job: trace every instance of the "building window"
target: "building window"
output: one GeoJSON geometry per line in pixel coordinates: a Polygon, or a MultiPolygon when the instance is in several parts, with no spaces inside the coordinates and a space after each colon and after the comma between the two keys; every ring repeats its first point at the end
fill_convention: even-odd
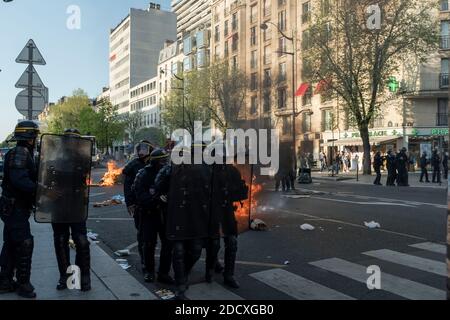
{"type": "Polygon", "coordinates": [[[305,93],[302,97],[302,106],[310,105],[312,103],[312,99],[313,91],[312,86],[309,86],[309,87],[305,93]]]}
{"type": "Polygon", "coordinates": [[[266,16],[270,15],[271,13],[271,4],[270,6],[271,0],[263,0],[263,15],[266,16]]]}
{"type": "Polygon", "coordinates": [[[227,19],[224,23],[224,37],[227,37],[229,32],[228,21],[227,19]]]}
{"type": "Polygon", "coordinates": [[[283,10],[279,12],[278,17],[278,26],[281,31],[285,31],[286,29],[286,10],[283,10]]]}
{"type": "Polygon", "coordinates": [[[183,69],[186,71],[190,71],[192,67],[191,61],[190,57],[185,57],[183,61],[183,69]]]}
{"type": "Polygon", "coordinates": [[[271,61],[271,55],[270,46],[266,46],[265,45],[264,50],[263,56],[264,64],[269,64],[271,61]]]}
{"type": "Polygon", "coordinates": [[[224,44],[224,57],[228,57],[229,53],[229,47],[228,42],[227,40],[224,44]]]}
{"type": "Polygon", "coordinates": [[[441,0],[441,11],[448,11],[449,9],[449,0],[441,0]]]}
{"type": "Polygon", "coordinates": [[[286,0],[278,0],[278,6],[281,6],[279,7],[286,5],[286,0]]]}
{"type": "Polygon", "coordinates": [[[286,68],[286,63],[284,62],[279,64],[279,82],[281,82],[286,81],[287,77],[286,68]]]}
{"type": "Polygon", "coordinates": [[[291,134],[292,125],[291,124],[291,118],[289,117],[283,117],[282,126],[282,134],[285,135],[291,134]]]}
{"type": "MultiPolygon", "coordinates": [[[[328,16],[330,14],[331,8],[330,0],[321,0],[321,12],[323,16],[328,16]]],[[[311,12],[311,7],[310,10],[311,12]]]]}
{"type": "Polygon", "coordinates": [[[252,45],[256,45],[257,41],[256,27],[253,27],[249,30],[251,31],[250,34],[250,44],[252,45]]]}
{"type": "Polygon", "coordinates": [[[302,24],[306,24],[306,23],[310,22],[311,18],[311,2],[309,1],[302,4],[302,24]]]}
{"type": "Polygon", "coordinates": [[[287,92],[286,88],[279,88],[278,91],[278,109],[285,109],[287,105],[287,92]]]}
{"type": "Polygon", "coordinates": [[[271,73],[271,69],[265,69],[264,72],[264,81],[263,85],[265,88],[269,88],[272,84],[271,73]]]}
{"type": "Polygon", "coordinates": [[[257,107],[258,109],[257,103],[258,105],[257,100],[257,96],[253,96],[251,97],[251,101],[250,114],[252,114],[253,115],[257,113],[257,107]]]}
{"type": "Polygon", "coordinates": [[[238,24],[238,20],[237,13],[234,13],[232,16],[232,30],[235,31],[237,30],[238,24]]]}
{"type": "Polygon", "coordinates": [[[308,30],[306,30],[302,32],[302,49],[307,50],[310,48],[310,31],[308,30]]]}
{"type": "Polygon", "coordinates": [[[445,50],[450,49],[450,21],[448,20],[443,20],[445,21],[441,21],[441,26],[440,37],[441,39],[440,44],[440,48],[445,50]]]}
{"type": "Polygon", "coordinates": [[[286,50],[287,52],[286,45],[286,38],[282,37],[279,38],[278,55],[279,57],[287,55],[286,54],[286,50]]]}
{"type": "Polygon", "coordinates": [[[238,58],[236,55],[232,57],[232,65],[234,69],[237,69],[238,67],[238,58]]]}
{"type": "Polygon", "coordinates": [[[184,55],[189,55],[192,51],[192,41],[191,36],[188,36],[184,38],[183,43],[183,51],[184,55]]]}
{"type": "Polygon", "coordinates": [[[266,113],[271,111],[271,100],[270,91],[265,91],[263,95],[263,112],[266,113]]]}
{"type": "Polygon", "coordinates": [[[253,69],[257,68],[257,51],[255,50],[251,52],[251,62],[250,60],[251,68],[253,69]]]}
{"type": "Polygon", "coordinates": [[[250,23],[255,23],[257,20],[257,7],[258,6],[254,5],[250,7],[250,23]]]}
{"type": "Polygon", "coordinates": [[[330,131],[334,129],[333,126],[333,114],[331,110],[322,110],[322,131],[330,131]]]}
{"type": "Polygon", "coordinates": [[[447,58],[443,58],[445,59],[441,59],[441,65],[440,84],[440,88],[448,88],[449,84],[449,59],[447,58]]]}
{"type": "Polygon", "coordinates": [[[305,133],[311,132],[311,113],[303,113],[302,124],[302,132],[305,133]]]}
{"type": "Polygon", "coordinates": [[[436,124],[438,126],[448,126],[448,107],[449,99],[447,98],[442,98],[438,99],[438,111],[437,115],[436,124]]]}
{"type": "Polygon", "coordinates": [[[220,30],[218,25],[216,26],[215,27],[214,38],[215,42],[221,41],[220,40],[220,30]]]}
{"type": "Polygon", "coordinates": [[[250,83],[250,89],[253,91],[257,90],[258,84],[258,82],[257,73],[253,73],[251,74],[250,83]]]}
{"type": "Polygon", "coordinates": [[[199,67],[203,67],[207,65],[207,63],[206,58],[207,60],[206,50],[204,49],[200,49],[197,53],[197,63],[199,67]]]}
{"type": "MultiPolygon", "coordinates": [[[[262,31],[263,33],[263,40],[266,41],[270,40],[271,38],[271,32],[270,28],[267,28],[262,31]]],[[[267,25],[267,22],[266,23],[267,25]]]]}
{"type": "Polygon", "coordinates": [[[238,36],[236,33],[234,36],[233,34],[232,41],[232,51],[234,52],[238,50],[238,36]]]}

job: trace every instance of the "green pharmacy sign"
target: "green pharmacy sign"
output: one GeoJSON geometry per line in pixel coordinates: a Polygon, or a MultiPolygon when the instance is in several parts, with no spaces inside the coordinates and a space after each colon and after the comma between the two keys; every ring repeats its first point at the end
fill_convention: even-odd
{"type": "Polygon", "coordinates": [[[398,91],[399,89],[399,81],[396,80],[396,77],[390,76],[392,77],[389,77],[387,88],[388,86],[389,90],[389,91],[394,93],[398,91]]]}

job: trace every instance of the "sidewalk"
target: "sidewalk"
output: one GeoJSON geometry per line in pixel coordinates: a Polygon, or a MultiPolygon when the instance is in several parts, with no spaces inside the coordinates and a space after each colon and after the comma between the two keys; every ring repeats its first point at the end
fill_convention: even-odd
{"type": "MultiPolygon", "coordinates": [[[[355,184],[372,185],[375,179],[375,174],[370,175],[362,175],[360,172],[357,182],[357,177],[356,172],[342,173],[334,177],[330,177],[330,173],[326,172],[322,172],[313,171],[312,176],[313,180],[318,181],[335,181],[343,183],[355,184]]],[[[420,172],[409,172],[409,181],[410,187],[422,187],[426,188],[447,189],[447,180],[442,179],[442,184],[424,183],[419,183],[420,177],[420,172]]],[[[386,184],[387,177],[387,173],[382,173],[382,178],[381,183],[386,184]]],[[[429,172],[430,178],[430,182],[432,177],[429,172]]]]}
{"type": "MultiPolygon", "coordinates": [[[[92,290],[86,293],[76,290],[71,290],[57,291],[56,286],[59,276],[53,243],[53,235],[51,225],[47,224],[36,224],[32,218],[30,218],[32,233],[34,235],[35,245],[33,256],[32,271],[32,277],[31,281],[36,290],[38,300],[154,300],[159,299],[126,271],[119,266],[114,259],[107,255],[98,245],[91,243],[91,272],[92,290]]],[[[23,300],[14,293],[0,295],[0,300],[23,300]]],[[[71,249],[71,262],[74,263],[75,259],[75,251],[71,249]]],[[[0,239],[3,239],[3,224],[0,222],[0,239]]]]}

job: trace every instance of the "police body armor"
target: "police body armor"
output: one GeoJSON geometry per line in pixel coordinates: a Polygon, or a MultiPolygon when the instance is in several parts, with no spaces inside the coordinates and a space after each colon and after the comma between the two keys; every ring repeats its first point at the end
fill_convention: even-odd
{"type": "Polygon", "coordinates": [[[38,179],[35,220],[40,223],[78,223],[85,222],[88,217],[89,185],[91,169],[92,153],[92,140],[77,136],[67,135],[43,135],[41,138],[41,144],[39,156],[38,179]]]}
{"type": "Polygon", "coordinates": [[[210,210],[212,175],[212,170],[206,165],[187,164],[173,165],[171,167],[170,185],[168,195],[167,230],[167,236],[169,240],[185,240],[205,238],[209,237],[210,218],[210,210]]]}

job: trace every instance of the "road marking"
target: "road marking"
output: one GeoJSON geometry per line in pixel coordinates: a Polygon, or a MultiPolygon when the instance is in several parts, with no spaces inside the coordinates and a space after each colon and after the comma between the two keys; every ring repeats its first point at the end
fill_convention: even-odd
{"type": "Polygon", "coordinates": [[[256,279],[261,282],[298,300],[354,300],[354,298],[314,282],[282,269],[274,269],[256,273],[250,275],[251,277],[256,279]]]}
{"type": "Polygon", "coordinates": [[[412,247],[424,250],[442,254],[446,254],[447,253],[447,249],[445,245],[429,242],[423,242],[425,243],[421,243],[410,245],[410,247],[412,247]]]}
{"type": "Polygon", "coordinates": [[[398,203],[386,202],[363,202],[346,200],[342,200],[329,198],[317,197],[312,197],[310,198],[315,199],[329,201],[344,203],[348,203],[362,205],[374,205],[393,206],[398,206],[411,207],[415,207],[415,206],[407,204],[398,203]]]}
{"type": "MultiPolygon", "coordinates": [[[[400,202],[405,204],[409,204],[415,206],[432,206],[440,209],[442,208],[446,209],[448,205],[446,205],[435,203],[420,202],[414,201],[404,200],[391,198],[377,197],[365,196],[357,195],[353,195],[353,197],[361,199],[370,200],[370,199],[388,202],[400,202]]],[[[335,194],[339,196],[343,196],[345,195],[335,194]]]]}
{"type": "Polygon", "coordinates": [[[212,284],[203,283],[191,286],[189,288],[186,292],[186,297],[190,300],[227,300],[231,301],[240,300],[244,300],[243,298],[226,289],[217,283],[213,282],[212,284]]]}
{"type": "MultiPolygon", "coordinates": [[[[368,229],[365,226],[352,223],[339,220],[322,218],[321,217],[288,210],[277,208],[271,207],[267,207],[267,209],[280,212],[302,216],[315,219],[334,223],[351,226],[364,229],[368,229]]],[[[370,229],[370,231],[377,232],[382,232],[386,233],[393,234],[410,238],[425,241],[429,239],[413,235],[397,232],[379,228],[376,229],[370,229]]]]}
{"type": "Polygon", "coordinates": [[[93,197],[95,197],[107,194],[104,192],[101,193],[93,193],[88,196],[93,197]]]}
{"type": "Polygon", "coordinates": [[[138,242],[136,242],[132,244],[125,248],[124,250],[131,250],[137,247],[138,246],[138,242]]]}
{"type": "Polygon", "coordinates": [[[371,251],[363,253],[363,254],[382,260],[398,264],[428,272],[436,274],[447,277],[447,268],[446,263],[428,259],[423,258],[394,251],[386,249],[371,251]]]}
{"type": "MultiPolygon", "coordinates": [[[[413,300],[445,300],[446,296],[446,292],[417,282],[395,276],[382,272],[381,277],[381,290],[385,291],[413,300]]],[[[312,265],[354,280],[366,284],[369,276],[367,273],[367,267],[336,258],[328,259],[310,263],[312,265]]]]}
{"type": "Polygon", "coordinates": [[[132,218],[98,218],[92,217],[87,219],[89,220],[106,221],[134,221],[134,219],[132,218]]]}

